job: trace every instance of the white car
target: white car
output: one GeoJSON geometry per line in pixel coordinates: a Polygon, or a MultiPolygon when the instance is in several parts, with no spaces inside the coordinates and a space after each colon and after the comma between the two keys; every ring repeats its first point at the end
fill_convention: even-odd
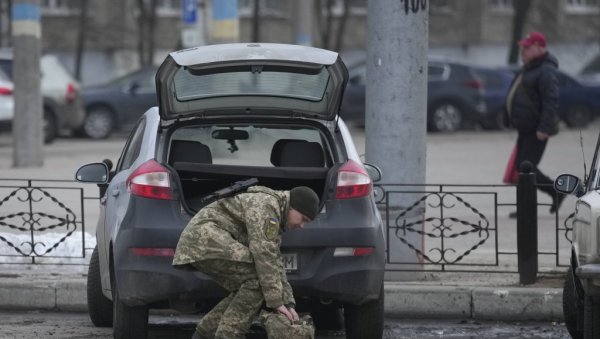
{"type": "Polygon", "coordinates": [[[13,84],[11,80],[0,70],[0,127],[4,129],[9,126],[13,118],[14,113],[13,84]]]}
{"type": "Polygon", "coordinates": [[[556,190],[562,193],[577,195],[578,198],[574,215],[571,264],[565,280],[563,292],[563,311],[566,325],[569,332],[573,338],[600,339],[600,161],[599,157],[600,139],[599,135],[590,172],[587,178],[583,181],[575,176],[568,174],[564,174],[558,177],[554,184],[556,190]]]}

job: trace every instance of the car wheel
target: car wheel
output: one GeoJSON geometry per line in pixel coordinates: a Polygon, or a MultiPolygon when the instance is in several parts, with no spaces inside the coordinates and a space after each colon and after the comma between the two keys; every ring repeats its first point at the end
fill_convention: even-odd
{"type": "Polygon", "coordinates": [[[87,286],[87,304],[90,317],[93,324],[98,327],[108,327],[112,326],[113,316],[113,306],[112,301],[104,296],[102,292],[98,250],[96,245],[92,253],[88,269],[87,286]]]}
{"type": "Polygon", "coordinates": [[[453,103],[448,102],[444,102],[435,105],[431,112],[429,119],[430,129],[434,131],[445,132],[453,132],[459,129],[463,123],[463,119],[464,115],[461,108],[457,105],[453,103]]]}
{"type": "Polygon", "coordinates": [[[86,117],[82,126],[83,132],[87,137],[94,139],[104,139],[108,137],[112,132],[115,126],[115,122],[113,112],[109,108],[100,106],[90,108],[87,112],[86,117]]]}
{"type": "Polygon", "coordinates": [[[113,339],[147,338],[149,311],[147,306],[128,306],[120,300],[117,286],[114,283],[112,287],[113,293],[113,339]]]}
{"type": "Polygon", "coordinates": [[[58,134],[58,126],[57,121],[53,113],[45,109],[44,108],[43,117],[43,122],[44,142],[46,145],[54,141],[58,134]]]}
{"type": "Polygon", "coordinates": [[[383,334],[384,302],[384,289],[382,285],[379,297],[377,300],[366,303],[362,305],[358,305],[346,304],[344,307],[346,338],[351,339],[358,339],[371,338],[373,339],[382,338],[383,334]]]}
{"type": "Polygon", "coordinates": [[[585,296],[584,299],[584,339],[600,339],[600,297],[596,296],[585,296]]]}
{"type": "Polygon", "coordinates": [[[570,267],[565,277],[563,289],[563,313],[565,321],[565,324],[569,333],[573,339],[583,339],[583,332],[578,327],[578,321],[583,320],[583,309],[579,306],[582,304],[581,300],[578,300],[573,279],[572,267],[571,269],[570,267]]]}
{"type": "Polygon", "coordinates": [[[311,305],[311,316],[313,319],[316,330],[338,330],[342,329],[343,325],[343,321],[341,312],[340,308],[335,305],[323,305],[319,303],[314,303],[316,304],[311,305]]]}
{"type": "Polygon", "coordinates": [[[588,125],[592,117],[590,109],[587,106],[580,105],[572,107],[568,110],[567,116],[565,117],[565,121],[568,126],[574,128],[584,127],[588,125]]]}

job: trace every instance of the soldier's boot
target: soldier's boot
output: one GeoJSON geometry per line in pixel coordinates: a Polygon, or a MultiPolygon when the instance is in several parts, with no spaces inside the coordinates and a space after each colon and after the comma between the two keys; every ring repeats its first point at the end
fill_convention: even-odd
{"type": "Polygon", "coordinates": [[[207,338],[213,338],[221,320],[224,313],[228,307],[235,294],[231,292],[228,296],[223,299],[214,307],[209,312],[205,314],[199,322],[196,327],[196,331],[202,335],[207,338]]]}
{"type": "Polygon", "coordinates": [[[254,279],[243,282],[240,287],[233,297],[227,309],[222,316],[221,321],[215,334],[215,338],[223,339],[244,338],[249,329],[253,321],[258,314],[264,300],[261,288],[258,280],[254,279]]]}

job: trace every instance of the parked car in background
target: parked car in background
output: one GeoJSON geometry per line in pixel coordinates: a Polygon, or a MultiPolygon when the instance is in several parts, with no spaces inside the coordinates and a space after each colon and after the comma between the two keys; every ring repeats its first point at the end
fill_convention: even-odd
{"type": "Polygon", "coordinates": [[[2,131],[10,129],[11,122],[13,118],[14,114],[13,84],[9,77],[2,71],[0,69],[0,131],[2,131]]]}
{"type": "Polygon", "coordinates": [[[600,82],[600,53],[587,63],[580,72],[578,76],[579,80],[584,81],[589,81],[600,82]]]}
{"type": "Polygon", "coordinates": [[[114,131],[130,131],[138,120],[147,109],[157,105],[157,101],[155,89],[155,82],[156,67],[151,67],[138,70],[105,84],[84,88],[82,94],[85,110],[85,120],[81,130],[85,136],[96,139],[106,138],[114,131]]]}
{"type": "Polygon", "coordinates": [[[114,338],[146,338],[148,324],[148,309],[153,308],[172,308],[190,312],[203,305],[212,305],[227,294],[213,280],[201,273],[177,269],[172,266],[173,254],[181,232],[197,210],[212,202],[204,199],[237,181],[255,177],[260,185],[285,190],[301,185],[312,187],[321,198],[321,213],[302,230],[283,234],[281,250],[299,312],[312,312],[317,327],[333,329],[343,326],[339,314],[343,311],[347,338],[381,338],[383,333],[385,245],[383,224],[374,199],[372,183],[382,175],[377,168],[362,163],[345,123],[337,116],[348,73],[337,53],[304,46],[253,43],[204,46],[172,53],[167,57],[157,72],[155,84],[160,104],[148,110],[138,121],[125,144],[115,170],[110,170],[106,163],[88,164],[77,171],[77,181],[98,183],[101,187],[100,218],[96,229],[97,243],[90,260],[88,279],[88,309],[93,323],[98,326],[113,326],[114,338]]]}
{"type": "MultiPolygon", "coordinates": [[[[587,81],[587,82],[579,81],[563,72],[558,70],[559,100],[559,106],[558,111],[559,117],[568,126],[573,128],[586,127],[594,118],[600,114],[600,82],[587,81]]],[[[483,79],[486,92],[486,95],[493,97],[493,103],[488,108],[488,113],[486,117],[484,127],[495,128],[501,128],[503,119],[505,99],[512,81],[519,68],[513,67],[508,68],[490,69],[481,68],[477,71],[483,79]],[[502,104],[502,108],[498,109],[498,104],[502,104]]]]}
{"type": "Polygon", "coordinates": [[[473,69],[474,71],[482,81],[484,90],[484,98],[487,110],[484,118],[480,121],[481,125],[484,129],[501,129],[505,128],[504,123],[504,114],[506,98],[511,84],[514,77],[514,73],[508,70],[477,67],[473,69]]]}
{"type": "Polygon", "coordinates": [[[573,221],[572,244],[570,266],[565,278],[563,290],[563,311],[566,327],[573,338],[600,338],[600,161],[599,157],[600,145],[600,134],[596,143],[595,151],[589,174],[583,181],[574,175],[564,174],[558,177],[555,182],[555,189],[562,193],[575,195],[578,199],[576,203],[573,221]]]}
{"type": "MultiPolygon", "coordinates": [[[[462,128],[470,128],[479,123],[486,115],[486,107],[483,83],[472,67],[455,62],[439,60],[430,60],[428,66],[427,126],[430,131],[452,132],[462,128]]],[[[364,127],[365,104],[366,64],[362,61],[349,68],[350,77],[342,105],[341,115],[347,120],[364,127]]]]}
{"type": "MultiPolygon", "coordinates": [[[[40,60],[40,69],[42,74],[41,81],[41,92],[43,99],[44,140],[47,144],[63,133],[70,134],[77,130],[83,122],[84,114],[80,96],[80,85],[69,73],[55,55],[43,55],[40,60]]],[[[0,69],[11,79],[15,76],[13,73],[13,65],[12,52],[9,50],[4,50],[0,52],[0,69]]]]}

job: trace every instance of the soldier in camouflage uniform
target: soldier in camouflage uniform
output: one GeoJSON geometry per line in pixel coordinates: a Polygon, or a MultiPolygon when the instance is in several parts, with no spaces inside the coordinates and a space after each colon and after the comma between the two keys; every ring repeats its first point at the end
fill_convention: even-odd
{"type": "Polygon", "coordinates": [[[297,187],[289,191],[278,191],[259,186],[249,187],[246,192],[214,202],[200,210],[190,221],[182,233],[177,246],[173,262],[175,266],[189,265],[210,276],[230,293],[198,322],[193,338],[221,338],[226,339],[243,338],[264,302],[267,307],[284,315],[291,321],[297,321],[299,317],[295,310],[295,302],[291,287],[287,280],[280,251],[281,233],[286,230],[303,228],[305,223],[314,219],[318,213],[319,199],[315,192],[307,187],[297,187]]]}

